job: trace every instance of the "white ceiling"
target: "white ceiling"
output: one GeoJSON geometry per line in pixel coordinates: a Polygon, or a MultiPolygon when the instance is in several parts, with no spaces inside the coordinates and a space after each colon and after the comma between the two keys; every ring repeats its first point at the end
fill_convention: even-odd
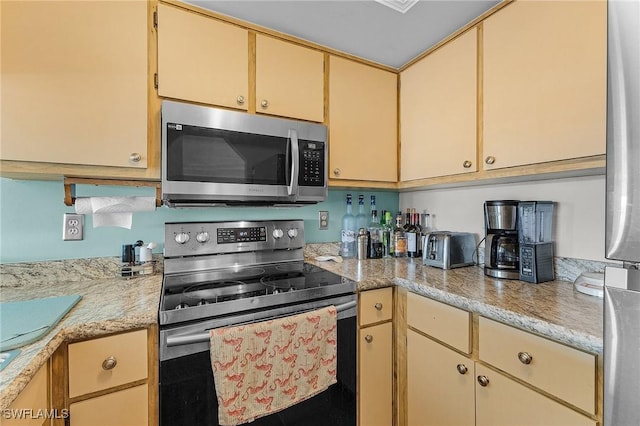
{"type": "Polygon", "coordinates": [[[420,0],[407,11],[402,13],[373,0],[187,0],[183,0],[189,3],[303,39],[340,51],[398,69],[406,63],[497,4],[501,0],[420,0]]]}

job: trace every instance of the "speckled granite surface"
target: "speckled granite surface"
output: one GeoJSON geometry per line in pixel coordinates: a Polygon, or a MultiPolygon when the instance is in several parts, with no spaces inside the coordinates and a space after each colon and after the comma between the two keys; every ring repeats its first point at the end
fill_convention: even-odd
{"type": "MultiPolygon", "coordinates": [[[[560,281],[538,284],[530,284],[518,281],[492,279],[484,276],[482,268],[470,267],[445,271],[435,268],[422,266],[421,262],[408,259],[352,260],[319,262],[313,259],[319,255],[337,255],[339,243],[308,244],[305,248],[305,259],[311,263],[356,281],[360,291],[387,286],[400,285],[412,291],[483,315],[594,353],[602,354],[602,300],[576,292],[571,282],[560,281]]],[[[22,352],[0,374],[0,410],[7,407],[62,342],[77,340],[143,327],[156,323],[162,278],[162,261],[157,255],[157,273],[151,276],[126,280],[117,277],[120,263],[118,258],[87,259],[0,265],[0,301],[12,301],[62,295],[78,294],[84,297],[62,320],[54,329],[39,341],[21,348],[22,352]]],[[[584,270],[597,271],[600,265],[570,261],[564,275],[574,277],[584,270]]]]}
{"type": "Polygon", "coordinates": [[[6,408],[26,385],[37,371],[64,341],[74,341],[147,326],[157,323],[157,318],[162,278],[162,273],[128,280],[116,277],[119,262],[108,259],[87,259],[89,260],[32,263],[0,265],[0,301],[5,302],[24,300],[63,295],[81,295],[82,299],[58,324],[54,329],[37,342],[21,347],[21,353],[0,372],[0,409],[6,408]]]}
{"type": "Polygon", "coordinates": [[[498,280],[484,276],[483,268],[475,266],[444,271],[436,268],[423,266],[420,260],[402,259],[360,260],[346,259],[341,263],[330,261],[319,262],[315,260],[316,255],[336,253],[332,245],[315,245],[305,251],[306,261],[354,280],[358,283],[358,290],[365,290],[392,285],[398,285],[416,293],[495,319],[593,353],[602,354],[603,312],[602,299],[580,293],[574,290],[572,282],[558,280],[546,283],[532,284],[514,280],[498,280]]]}

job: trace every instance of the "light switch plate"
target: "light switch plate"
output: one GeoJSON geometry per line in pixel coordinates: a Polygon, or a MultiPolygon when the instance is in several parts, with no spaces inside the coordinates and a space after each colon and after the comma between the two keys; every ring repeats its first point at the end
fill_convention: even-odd
{"type": "Polygon", "coordinates": [[[318,214],[318,224],[319,222],[318,229],[321,230],[328,230],[329,222],[329,212],[327,211],[319,211],[318,214]]]}
{"type": "Polygon", "coordinates": [[[83,240],[83,235],[84,215],[79,214],[64,213],[63,232],[63,240],[66,241],[83,240]]]}

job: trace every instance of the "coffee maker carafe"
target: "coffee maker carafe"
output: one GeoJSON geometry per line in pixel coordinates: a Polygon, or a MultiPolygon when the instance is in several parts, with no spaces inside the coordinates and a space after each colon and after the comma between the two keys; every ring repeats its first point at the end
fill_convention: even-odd
{"type": "Polygon", "coordinates": [[[519,279],[519,249],[518,226],[518,200],[497,200],[495,201],[486,201],[484,205],[485,231],[486,238],[485,243],[485,265],[484,269],[485,275],[496,278],[513,279],[519,279]]]}

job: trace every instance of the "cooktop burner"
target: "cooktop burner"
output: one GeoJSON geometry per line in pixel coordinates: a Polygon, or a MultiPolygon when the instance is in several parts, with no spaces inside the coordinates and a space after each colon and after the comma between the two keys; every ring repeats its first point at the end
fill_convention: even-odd
{"type": "MultiPolygon", "coordinates": [[[[338,291],[343,292],[353,292],[356,284],[330,272],[309,264],[301,262],[297,264],[284,266],[276,264],[272,267],[260,268],[263,274],[238,280],[223,279],[201,282],[190,282],[181,286],[166,287],[161,304],[161,311],[176,311],[169,315],[185,315],[185,310],[201,312],[188,315],[199,317],[207,315],[214,315],[257,307],[267,305],[285,304],[302,299],[322,297],[324,293],[333,294],[338,291]],[[329,289],[334,286],[344,286],[340,289],[329,289]],[[203,308],[209,309],[206,314],[203,308]]],[[[199,275],[195,274],[196,280],[199,275]]]]}

